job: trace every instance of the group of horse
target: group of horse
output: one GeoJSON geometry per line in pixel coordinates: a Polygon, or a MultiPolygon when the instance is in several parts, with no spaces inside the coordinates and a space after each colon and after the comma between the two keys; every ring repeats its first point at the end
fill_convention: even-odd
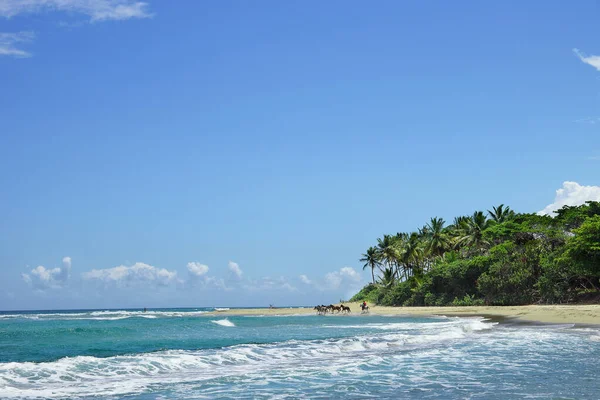
{"type": "Polygon", "coordinates": [[[318,305],[314,307],[314,310],[316,310],[318,315],[324,315],[328,313],[349,313],[351,312],[350,307],[346,306],[342,304],[338,306],[336,305],[331,304],[329,305],[318,305]]]}

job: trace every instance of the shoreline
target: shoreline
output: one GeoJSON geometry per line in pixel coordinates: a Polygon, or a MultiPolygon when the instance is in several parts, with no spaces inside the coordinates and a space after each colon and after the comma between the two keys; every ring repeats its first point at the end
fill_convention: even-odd
{"type": "MultiPolygon", "coordinates": [[[[370,309],[369,315],[403,316],[494,316],[526,322],[569,324],[592,325],[600,325],[600,303],[590,305],[536,305],[514,306],[456,306],[434,307],[394,307],[369,305],[370,309]]],[[[237,309],[209,312],[203,315],[210,316],[262,315],[299,315],[316,314],[312,307],[305,308],[269,308],[237,309]]],[[[360,303],[343,303],[351,308],[351,315],[361,315],[360,303]]]]}

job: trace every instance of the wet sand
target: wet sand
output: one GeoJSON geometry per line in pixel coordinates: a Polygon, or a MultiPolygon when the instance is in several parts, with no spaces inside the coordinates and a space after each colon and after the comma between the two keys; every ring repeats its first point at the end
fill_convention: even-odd
{"type": "MultiPolygon", "coordinates": [[[[591,305],[538,305],[516,306],[483,306],[461,307],[393,307],[369,305],[371,314],[378,315],[433,315],[456,316],[497,316],[507,318],[513,318],[524,321],[548,323],[564,323],[600,325],[600,303],[591,305]]],[[[316,314],[312,307],[305,308],[274,308],[236,309],[214,312],[210,314],[225,316],[230,315],[287,315],[316,314]]],[[[360,303],[343,303],[350,307],[352,314],[361,314],[360,303]]]]}

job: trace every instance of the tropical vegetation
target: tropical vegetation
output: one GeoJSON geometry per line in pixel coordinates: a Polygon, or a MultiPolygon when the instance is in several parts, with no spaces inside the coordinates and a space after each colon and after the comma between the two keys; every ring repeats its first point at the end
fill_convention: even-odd
{"type": "Polygon", "coordinates": [[[360,257],[363,268],[371,272],[372,281],[353,297],[352,301],[368,301],[376,304],[400,306],[486,305],[516,305],[537,303],[600,302],[600,202],[588,202],[580,206],[566,206],[556,212],[554,216],[516,213],[508,207],[500,205],[486,212],[476,211],[472,215],[456,217],[449,225],[444,219],[436,217],[414,232],[408,233],[385,234],[360,257]]]}

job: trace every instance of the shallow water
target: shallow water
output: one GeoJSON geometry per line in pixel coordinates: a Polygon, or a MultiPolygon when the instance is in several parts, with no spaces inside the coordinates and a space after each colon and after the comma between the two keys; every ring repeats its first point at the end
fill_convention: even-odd
{"type": "Polygon", "coordinates": [[[518,398],[600,399],[600,329],[555,325],[543,326],[500,324],[481,318],[353,316],[207,316],[204,309],[190,310],[106,311],[0,313],[0,398],[126,398],[130,399],[213,398],[383,398],[497,399],[518,398]]]}

